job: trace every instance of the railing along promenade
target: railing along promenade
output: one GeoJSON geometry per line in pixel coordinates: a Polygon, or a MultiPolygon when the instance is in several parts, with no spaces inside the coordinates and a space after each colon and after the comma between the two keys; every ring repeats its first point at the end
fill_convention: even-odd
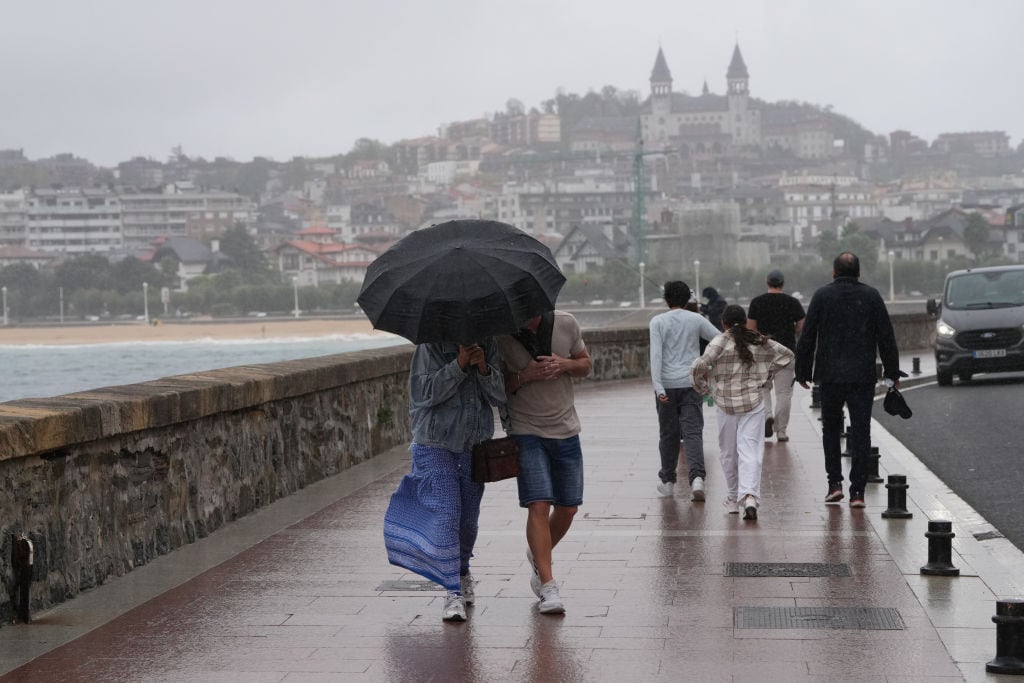
{"type": "MultiPolygon", "coordinates": [[[[221,526],[323,478],[339,472],[409,440],[407,372],[413,346],[405,345],[294,361],[220,369],[42,399],[26,399],[0,404],[0,553],[9,558],[11,532],[24,530],[35,545],[32,610],[44,609],[218,530],[221,526]]],[[[646,377],[649,371],[648,329],[644,326],[584,330],[594,369],[587,382],[646,377]]],[[[926,315],[893,316],[902,348],[924,348],[933,325],[926,315]]],[[[0,593],[0,618],[10,619],[11,605],[6,591],[0,593]]]]}

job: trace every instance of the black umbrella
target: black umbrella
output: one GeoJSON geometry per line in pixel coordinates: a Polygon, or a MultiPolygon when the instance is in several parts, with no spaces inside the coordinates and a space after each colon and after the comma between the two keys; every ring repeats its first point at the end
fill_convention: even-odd
{"type": "Polygon", "coordinates": [[[397,333],[415,343],[444,341],[470,343],[495,335],[516,332],[530,318],[553,309],[557,295],[565,281],[549,249],[536,239],[511,225],[489,220],[455,220],[410,233],[386,251],[370,265],[357,300],[376,329],[397,333]]]}

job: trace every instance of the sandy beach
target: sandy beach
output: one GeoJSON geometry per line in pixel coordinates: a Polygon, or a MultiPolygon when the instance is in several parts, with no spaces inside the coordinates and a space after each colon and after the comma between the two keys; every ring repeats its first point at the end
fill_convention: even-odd
{"type": "Polygon", "coordinates": [[[101,323],[45,326],[0,326],[0,345],[25,345],[48,344],[58,345],[148,341],[186,341],[198,339],[242,339],[320,337],[361,334],[388,335],[374,330],[367,319],[309,319],[291,319],[287,320],[263,320],[236,322],[191,321],[187,322],[162,322],[156,326],[142,323],[106,324],[101,323]]]}

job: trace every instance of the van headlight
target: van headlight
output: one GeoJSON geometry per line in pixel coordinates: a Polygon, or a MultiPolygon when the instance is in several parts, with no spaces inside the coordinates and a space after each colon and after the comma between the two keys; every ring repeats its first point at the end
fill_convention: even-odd
{"type": "Polygon", "coordinates": [[[943,320],[939,320],[936,325],[936,330],[939,337],[950,339],[956,335],[956,330],[943,320]]]}

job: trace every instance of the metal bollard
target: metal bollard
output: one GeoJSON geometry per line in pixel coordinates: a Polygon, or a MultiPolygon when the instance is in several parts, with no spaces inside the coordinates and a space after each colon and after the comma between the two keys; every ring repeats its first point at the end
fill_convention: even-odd
{"type": "Polygon", "coordinates": [[[820,396],[820,388],[818,384],[813,384],[811,390],[811,409],[821,409],[820,396]]]}
{"type": "Polygon", "coordinates": [[[986,664],[986,672],[1016,675],[1024,675],[1024,600],[999,600],[997,604],[997,613],[991,620],[997,624],[996,639],[996,658],[986,664]]]}
{"type": "Polygon", "coordinates": [[[918,357],[912,357],[912,374],[915,375],[921,374],[920,361],[921,359],[918,357]]]}
{"type": "Polygon", "coordinates": [[[886,487],[888,490],[888,508],[880,514],[884,518],[912,518],[913,514],[906,509],[906,491],[908,488],[905,475],[889,475],[886,487]]]}
{"type": "Polygon", "coordinates": [[[872,445],[867,464],[867,483],[881,483],[884,481],[879,474],[879,467],[880,455],[879,448],[872,445]]]}
{"type": "Polygon", "coordinates": [[[943,520],[933,520],[928,522],[928,530],[925,535],[928,539],[928,563],[920,568],[920,573],[924,575],[945,576],[958,576],[960,570],[953,565],[951,560],[952,554],[952,538],[956,535],[952,530],[952,522],[943,520]]]}

